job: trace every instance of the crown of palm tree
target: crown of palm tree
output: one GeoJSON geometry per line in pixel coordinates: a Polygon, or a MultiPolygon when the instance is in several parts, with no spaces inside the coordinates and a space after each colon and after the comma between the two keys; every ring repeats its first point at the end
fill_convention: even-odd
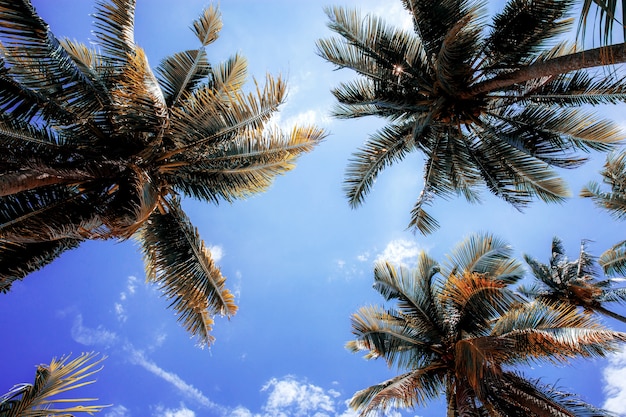
{"type": "Polygon", "coordinates": [[[525,254],[524,258],[529,266],[532,274],[538,283],[528,286],[523,286],[518,289],[522,294],[534,298],[545,299],[555,303],[564,303],[582,307],[589,312],[597,312],[614,318],[626,323],[626,317],[606,309],[605,304],[612,302],[626,302],[626,288],[614,288],[615,279],[601,279],[600,271],[595,258],[588,253],[585,240],[581,244],[578,260],[569,260],[566,256],[562,242],[558,237],[554,237],[552,242],[550,259],[548,264],[544,264],[525,254]]]}
{"type": "Polygon", "coordinates": [[[134,235],[141,242],[149,278],[161,284],[184,325],[204,344],[213,340],[209,334],[213,314],[234,315],[236,308],[233,295],[224,287],[224,279],[180,205],[180,195],[213,202],[230,201],[266,190],[276,176],[293,168],[296,157],[311,150],[325,135],[318,127],[297,126],[287,133],[267,125],[284,99],[286,87],[282,79],[268,76],[264,85],[257,83],[250,93],[242,89],[247,78],[247,61],[238,54],[215,66],[209,63],[205,48],[217,39],[222,24],[218,9],[209,6],[191,26],[200,43],[199,48],[176,53],[164,59],[153,74],[143,50],[133,40],[135,0],[99,1],[95,15],[95,32],[99,51],[73,41],[57,39],[27,0],[0,1],[0,39],[2,43],[0,78],[0,291],[7,291],[12,282],[39,268],[87,239],[126,239],[134,235]]]}
{"type": "Polygon", "coordinates": [[[480,201],[480,190],[484,188],[520,209],[537,197],[547,202],[560,201],[569,195],[566,184],[551,167],[575,168],[585,161],[578,151],[606,151],[623,136],[611,121],[599,119],[579,106],[618,102],[626,99],[626,80],[606,73],[595,73],[581,69],[600,64],[600,51],[586,54],[575,53],[575,47],[555,42],[559,35],[570,28],[571,22],[565,14],[573,2],[557,0],[542,1],[510,0],[488,26],[481,3],[467,0],[404,0],[403,4],[412,16],[413,31],[394,28],[375,16],[366,16],[338,7],[327,9],[330,28],[340,37],[318,40],[318,54],[340,68],[349,68],[360,74],[358,79],[340,85],[332,91],[339,103],[333,113],[338,118],[377,116],[387,119],[389,123],[371,136],[354,155],[347,168],[345,188],[351,206],[360,205],[381,171],[415,150],[424,154],[424,187],[412,211],[410,226],[423,233],[432,233],[439,225],[425,209],[436,196],[462,195],[470,202],[480,201]]]}
{"type": "Polygon", "coordinates": [[[490,235],[473,235],[457,246],[446,262],[441,265],[424,253],[420,254],[416,269],[397,268],[386,262],[377,263],[374,271],[375,289],[388,301],[396,301],[395,307],[374,306],[361,308],[352,318],[353,335],[357,338],[346,345],[352,352],[367,351],[366,358],[382,358],[391,366],[403,371],[396,377],[358,392],[352,398],[351,405],[363,415],[372,415],[393,406],[408,407],[421,406],[445,392],[448,403],[448,416],[467,415],[516,416],[572,416],[609,414],[557,389],[527,379],[512,370],[516,366],[542,361],[561,364],[572,358],[602,355],[615,349],[617,342],[626,340],[626,334],[605,329],[590,316],[579,313],[574,306],[536,301],[529,304],[508,287],[520,279],[524,273],[521,264],[510,257],[510,246],[490,235]]]}

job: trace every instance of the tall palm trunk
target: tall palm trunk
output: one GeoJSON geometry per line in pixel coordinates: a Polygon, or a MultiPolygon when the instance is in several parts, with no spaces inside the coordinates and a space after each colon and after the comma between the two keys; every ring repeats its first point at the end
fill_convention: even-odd
{"type": "Polygon", "coordinates": [[[532,79],[561,74],[572,71],[600,66],[610,64],[626,63],[626,43],[622,43],[609,46],[605,46],[557,57],[530,65],[513,72],[484,81],[477,84],[467,92],[460,95],[464,98],[470,98],[487,92],[496,90],[532,79]]]}

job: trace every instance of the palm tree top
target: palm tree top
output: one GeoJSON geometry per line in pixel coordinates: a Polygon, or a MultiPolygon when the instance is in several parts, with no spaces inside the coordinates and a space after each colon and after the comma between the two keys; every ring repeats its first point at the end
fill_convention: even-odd
{"type": "Polygon", "coordinates": [[[606,329],[591,316],[580,313],[575,306],[541,301],[527,302],[510,287],[524,276],[521,264],[510,257],[510,246],[488,234],[477,234],[469,237],[456,247],[449,258],[462,261],[441,265],[424,253],[419,254],[416,269],[398,268],[387,262],[377,262],[374,271],[375,289],[393,305],[361,307],[352,317],[353,339],[346,347],[353,352],[365,352],[368,359],[381,359],[400,372],[398,376],[360,391],[352,397],[351,406],[363,415],[374,415],[391,407],[420,407],[445,392],[448,404],[448,416],[467,415],[554,416],[605,415],[609,414],[556,389],[525,378],[514,370],[523,365],[541,362],[564,364],[577,357],[597,357],[616,350],[620,342],[626,341],[626,334],[606,329]],[[480,260],[499,252],[498,261],[479,266],[480,260]]]}
{"type": "Polygon", "coordinates": [[[213,314],[233,315],[237,307],[222,274],[180,205],[182,196],[215,203],[243,198],[268,190],[275,177],[292,169],[299,155],[310,151],[326,136],[323,130],[315,126],[296,125],[289,131],[272,125],[271,119],[285,99],[286,85],[282,78],[267,75],[264,83],[255,80],[251,88],[243,88],[248,79],[247,62],[239,53],[220,63],[209,63],[207,49],[218,37],[222,24],[220,10],[210,5],[191,25],[199,46],[165,57],[153,73],[145,53],[134,40],[135,0],[98,1],[94,18],[97,49],[79,42],[55,37],[28,0],[12,1],[0,1],[0,40],[2,44],[0,83],[0,291],[7,292],[12,282],[43,266],[87,239],[139,239],[144,257],[148,279],[160,285],[187,329],[205,344],[213,340],[209,333],[213,314]]]}
{"type": "Polygon", "coordinates": [[[552,302],[563,303],[581,307],[588,312],[594,311],[614,318],[626,323],[626,318],[605,308],[606,304],[612,302],[626,302],[626,288],[618,288],[613,285],[620,280],[612,278],[602,279],[601,269],[598,264],[598,259],[589,254],[587,250],[587,241],[581,241],[579,256],[576,260],[569,260],[566,256],[562,242],[558,237],[553,237],[550,260],[546,265],[527,255],[523,256],[533,276],[539,282],[529,286],[523,286],[519,289],[522,294],[535,298],[546,299],[552,302]]]}
{"type": "Polygon", "coordinates": [[[403,4],[413,18],[413,31],[394,28],[379,17],[340,7],[328,8],[329,28],[339,36],[318,40],[317,53],[339,68],[350,68],[359,75],[354,81],[342,83],[332,91],[338,102],[333,113],[337,118],[382,117],[389,123],[368,138],[349,163],[344,184],[349,203],[354,207],[361,204],[382,170],[414,151],[424,154],[424,187],[412,211],[410,227],[423,233],[432,233],[439,224],[425,209],[438,196],[462,195],[470,202],[480,202],[480,190],[485,188],[521,210],[536,197],[548,202],[561,201],[569,195],[566,183],[549,167],[574,168],[586,161],[579,151],[607,151],[624,138],[623,134],[613,122],[598,118],[581,106],[620,102],[626,100],[626,82],[618,77],[582,70],[600,63],[575,53],[575,47],[559,41],[559,36],[571,28],[572,20],[567,16],[573,1],[533,2],[510,0],[488,25],[485,7],[479,2],[465,0],[423,1],[404,0],[403,4]]]}

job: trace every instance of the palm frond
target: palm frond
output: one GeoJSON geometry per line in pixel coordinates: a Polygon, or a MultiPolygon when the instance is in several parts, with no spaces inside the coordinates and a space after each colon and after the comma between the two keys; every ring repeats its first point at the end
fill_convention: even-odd
{"type": "Polygon", "coordinates": [[[622,27],[622,35],[626,40],[626,26],[624,25],[626,21],[626,8],[624,2],[622,2],[622,12],[621,21],[617,14],[617,0],[583,0],[578,28],[578,34],[584,40],[586,33],[591,25],[588,20],[592,4],[596,10],[596,14],[598,22],[598,30],[599,38],[602,44],[607,45],[612,43],[613,35],[614,34],[613,27],[615,23],[622,27]]]}
{"type": "Polygon", "coordinates": [[[197,85],[209,76],[210,72],[210,65],[205,51],[201,49],[199,50],[189,50],[176,53],[162,60],[160,64],[156,69],[158,76],[158,80],[163,92],[165,100],[168,106],[174,105],[183,94],[191,92],[197,85]]]}
{"type": "Polygon", "coordinates": [[[34,384],[25,384],[14,386],[10,392],[0,398],[0,414],[4,417],[32,417],[67,416],[76,413],[83,413],[92,414],[99,411],[108,406],[98,405],[81,405],[84,403],[98,400],[94,398],[67,398],[58,396],[90,384],[96,381],[88,379],[102,369],[101,363],[105,358],[96,359],[96,353],[84,353],[71,361],[69,356],[53,359],[49,365],[38,365],[34,384]],[[61,404],[77,404],[61,408],[61,404]]]}
{"type": "Polygon", "coordinates": [[[520,262],[512,258],[512,247],[506,242],[500,238],[489,233],[476,233],[467,237],[453,249],[442,269],[443,276],[453,275],[457,270],[461,273],[470,273],[483,274],[489,278],[498,280],[506,284],[514,283],[523,277],[524,271],[520,262]]]}
{"type": "Polygon", "coordinates": [[[435,0],[402,0],[405,8],[412,14],[413,18],[414,29],[424,44],[428,56],[437,54],[440,49],[445,37],[453,27],[469,13],[472,3],[465,0],[445,0],[441,1],[435,0]]]}
{"type": "Polygon", "coordinates": [[[247,130],[261,130],[283,102],[286,92],[286,86],[280,77],[276,79],[268,75],[265,84],[262,89],[257,83],[255,93],[244,95],[238,92],[228,92],[228,94],[207,87],[198,89],[182,103],[180,108],[173,108],[169,128],[173,138],[177,143],[177,147],[161,156],[161,160],[177,155],[183,154],[191,149],[201,153],[204,147],[210,149],[220,142],[224,142],[247,130]]]}
{"type": "Polygon", "coordinates": [[[395,162],[402,160],[407,153],[413,148],[409,135],[413,128],[413,122],[394,125],[389,125],[370,137],[363,147],[354,154],[347,169],[344,184],[344,190],[352,207],[355,207],[362,203],[364,197],[370,190],[374,183],[379,172],[395,162]]]}
{"type": "Polygon", "coordinates": [[[267,189],[272,183],[276,176],[281,175],[294,168],[296,159],[303,153],[310,152],[327,134],[319,128],[306,126],[295,126],[288,134],[271,128],[263,131],[247,130],[233,140],[220,144],[204,156],[196,154],[200,161],[181,161],[162,165],[160,170],[176,188],[186,195],[216,203],[222,199],[228,201],[247,197],[267,189]]]}
{"type": "Polygon", "coordinates": [[[597,182],[590,182],[587,186],[582,189],[580,195],[583,197],[591,198],[598,206],[606,210],[617,219],[622,219],[626,217],[626,152],[612,153],[608,155],[601,174],[603,178],[603,182],[610,187],[610,191],[605,192],[597,182]]]}
{"type": "Polygon", "coordinates": [[[381,412],[393,407],[409,408],[424,405],[427,401],[438,397],[443,390],[445,382],[445,371],[441,366],[433,365],[432,366],[410,371],[384,382],[367,388],[356,393],[350,401],[350,406],[364,416],[377,415],[381,412]]]}
{"type": "Polygon", "coordinates": [[[123,69],[119,83],[120,87],[112,91],[116,116],[115,124],[118,132],[124,137],[145,143],[150,151],[154,152],[149,146],[158,146],[163,137],[163,133],[168,121],[168,112],[163,94],[157,81],[148,64],[146,56],[142,49],[136,48],[133,55],[128,58],[128,62],[123,69]]]}
{"type": "Polygon", "coordinates": [[[197,338],[200,346],[210,345],[214,338],[210,333],[213,323],[213,316],[217,314],[230,317],[238,310],[234,302],[234,296],[225,286],[225,279],[212,260],[211,254],[180,207],[177,200],[169,200],[169,211],[163,213],[155,212],[140,230],[138,237],[141,244],[146,266],[147,279],[160,285],[166,297],[172,301],[170,305],[179,314],[178,319],[191,334],[197,338]]]}
{"type": "Polygon", "coordinates": [[[22,279],[29,274],[40,269],[54,260],[64,252],[75,248],[81,243],[81,239],[62,239],[50,241],[34,243],[16,243],[0,239],[0,293],[4,293],[8,292],[15,281],[22,279]]]}
{"type": "Polygon", "coordinates": [[[572,19],[566,19],[566,14],[573,4],[573,0],[564,1],[550,0],[535,1],[519,0],[513,0],[507,2],[503,10],[494,16],[491,30],[485,41],[486,54],[491,66],[498,68],[516,67],[520,63],[527,62],[546,48],[546,42],[571,29],[572,19]]]}
{"type": "Polygon", "coordinates": [[[82,72],[80,68],[64,48],[61,42],[53,35],[48,26],[36,13],[29,1],[21,0],[17,1],[0,1],[0,34],[3,44],[3,58],[9,65],[9,73],[11,78],[23,87],[23,92],[27,89],[48,96],[49,101],[55,101],[58,107],[61,104],[78,118],[102,107],[108,100],[105,91],[87,75],[82,72]]]}
{"type": "Polygon", "coordinates": [[[124,66],[129,58],[133,56],[135,51],[134,30],[135,6],[136,0],[98,0],[95,12],[93,16],[95,20],[94,24],[95,26],[94,34],[97,38],[102,51],[120,67],[124,66]]]}
{"type": "Polygon", "coordinates": [[[626,274],[626,240],[615,245],[611,248],[602,253],[598,260],[605,273],[609,275],[626,274]]]}
{"type": "Polygon", "coordinates": [[[618,343],[626,341],[626,333],[617,332],[605,329],[597,322],[593,316],[579,312],[574,305],[564,303],[552,304],[535,301],[531,303],[521,304],[502,315],[493,326],[491,335],[509,339],[515,342],[517,354],[509,359],[514,363],[543,360],[547,360],[557,363],[567,363],[572,357],[594,357],[603,356],[617,349],[618,343]]]}

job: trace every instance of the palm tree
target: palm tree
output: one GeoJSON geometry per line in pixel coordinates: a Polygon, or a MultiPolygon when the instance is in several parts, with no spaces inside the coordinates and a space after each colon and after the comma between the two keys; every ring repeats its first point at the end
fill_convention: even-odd
{"type": "Polygon", "coordinates": [[[563,303],[581,307],[587,312],[596,312],[614,318],[626,324],[626,317],[607,309],[605,305],[610,302],[626,302],[626,288],[612,288],[615,279],[599,280],[599,271],[596,265],[596,260],[586,251],[586,242],[582,241],[578,259],[571,261],[567,258],[561,241],[558,237],[554,237],[552,242],[550,259],[548,264],[541,263],[528,255],[524,255],[524,259],[530,268],[533,275],[538,283],[528,286],[523,286],[519,289],[522,294],[530,297],[543,299],[553,303],[559,304],[563,303]]]}
{"type": "Polygon", "coordinates": [[[582,5],[578,31],[584,37],[585,31],[590,25],[588,19],[592,9],[596,11],[599,38],[602,43],[606,45],[612,43],[613,27],[615,23],[622,27],[622,33],[626,41],[626,27],[623,22],[626,22],[626,2],[622,0],[621,5],[622,14],[619,20],[617,16],[617,0],[583,0],[582,5]]]}
{"type": "MultiPolygon", "coordinates": [[[[609,154],[601,174],[603,177],[603,182],[610,187],[610,191],[605,192],[598,182],[593,181],[583,188],[580,195],[583,197],[591,198],[598,206],[606,210],[610,213],[618,220],[624,220],[626,217],[626,152],[622,152],[609,154]]],[[[606,274],[614,275],[617,274],[626,274],[626,240],[618,243],[603,253],[599,258],[599,262],[606,274]]]]}
{"type": "Polygon", "coordinates": [[[284,99],[286,87],[282,79],[268,76],[264,85],[256,82],[250,93],[242,89],[247,78],[247,62],[238,54],[221,63],[209,64],[205,48],[217,38],[222,25],[219,10],[209,6],[191,26],[200,43],[198,48],[177,53],[164,59],[153,74],[143,50],[133,40],[135,0],[114,0],[97,2],[94,34],[99,43],[99,51],[74,41],[57,39],[27,0],[1,0],[0,5],[0,39],[2,43],[0,78],[0,291],[7,291],[13,281],[20,279],[88,239],[139,239],[149,280],[161,285],[184,326],[204,344],[212,342],[210,332],[214,314],[233,315],[237,308],[232,294],[225,288],[225,280],[180,204],[183,196],[215,203],[240,199],[267,189],[275,177],[293,168],[296,157],[312,149],[325,135],[319,128],[299,126],[286,133],[268,124],[284,99]]]}
{"type": "Polygon", "coordinates": [[[439,224],[425,209],[436,196],[463,195],[469,202],[478,202],[483,187],[520,210],[536,197],[549,202],[560,201],[569,195],[566,184],[550,167],[575,168],[586,160],[577,151],[606,151],[623,136],[612,122],[599,119],[578,106],[620,102],[626,99],[626,80],[603,73],[584,69],[606,64],[611,57],[616,62],[626,61],[626,47],[575,52],[575,46],[556,42],[557,36],[570,28],[571,20],[565,17],[573,1],[552,0],[546,1],[510,0],[487,26],[484,8],[472,0],[402,0],[413,19],[413,31],[392,27],[377,17],[338,7],[327,9],[331,28],[339,37],[318,40],[318,53],[338,68],[349,68],[359,73],[360,78],[340,85],[332,91],[339,103],[333,112],[337,118],[382,117],[389,123],[370,136],[348,165],[344,185],[350,204],[355,207],[361,204],[381,171],[415,150],[424,154],[424,185],[411,214],[410,227],[425,234],[435,231],[439,224]]]}
{"type": "Polygon", "coordinates": [[[528,303],[508,287],[523,277],[522,265],[510,257],[510,247],[492,235],[474,235],[459,244],[443,265],[421,252],[415,269],[397,268],[386,262],[377,263],[374,270],[375,288],[387,301],[395,301],[395,306],[387,308],[383,306],[362,307],[352,318],[353,335],[357,338],[346,345],[352,352],[366,351],[366,358],[382,358],[391,367],[397,367],[401,372],[397,377],[357,392],[351,400],[351,406],[363,415],[371,415],[391,407],[411,407],[422,406],[442,393],[447,397],[447,416],[600,416],[608,413],[581,401],[575,396],[526,378],[512,367],[544,360],[561,364],[571,358],[599,356],[613,350],[617,342],[626,340],[626,334],[603,329],[591,316],[579,313],[575,307],[567,304],[556,305],[537,301],[528,303]]]}
{"type": "Polygon", "coordinates": [[[75,389],[94,383],[94,380],[86,380],[102,369],[100,365],[104,358],[96,359],[95,353],[85,353],[72,360],[67,357],[63,357],[58,360],[54,358],[49,365],[38,365],[34,384],[20,384],[15,386],[6,394],[0,398],[0,417],[36,417],[71,416],[77,413],[87,413],[91,415],[108,406],[94,405],[79,405],[84,403],[97,400],[93,398],[68,398],[61,395],[75,389]],[[57,408],[65,404],[77,404],[67,407],[57,408]]]}

